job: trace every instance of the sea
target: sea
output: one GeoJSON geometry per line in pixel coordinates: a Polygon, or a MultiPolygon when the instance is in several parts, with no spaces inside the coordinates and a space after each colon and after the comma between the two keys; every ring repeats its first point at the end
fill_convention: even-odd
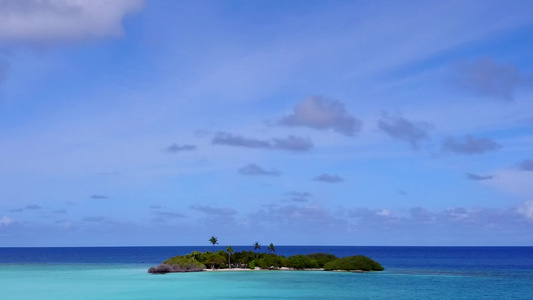
{"type": "MultiPolygon", "coordinates": [[[[155,299],[159,300],[172,299],[533,299],[533,247],[410,247],[352,246],[276,246],[276,254],[286,256],[321,252],[334,254],[339,257],[362,254],[376,260],[385,267],[385,271],[362,273],[314,271],[266,271],[171,273],[162,275],[148,274],[147,269],[172,256],[183,255],[192,251],[225,250],[222,246],[178,246],[174,247],[90,247],[40,248],[0,248],[0,299],[32,300],[91,299],[155,299]]],[[[234,251],[253,250],[253,246],[233,246],[234,251]]]]}

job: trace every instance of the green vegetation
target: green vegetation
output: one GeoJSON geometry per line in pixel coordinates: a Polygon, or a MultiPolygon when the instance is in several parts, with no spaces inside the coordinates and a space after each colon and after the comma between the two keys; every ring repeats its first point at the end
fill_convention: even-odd
{"type": "Polygon", "coordinates": [[[324,265],[327,263],[338,259],[335,255],[331,254],[321,253],[315,253],[311,254],[306,255],[311,259],[317,262],[318,268],[324,268],[324,265]]]}
{"type": "Polygon", "coordinates": [[[335,260],[329,262],[324,265],[324,270],[330,271],[335,270],[344,270],[349,271],[353,270],[368,271],[381,271],[385,269],[377,262],[367,257],[362,255],[357,256],[353,256],[345,257],[335,260]]]}
{"type": "Polygon", "coordinates": [[[148,273],[161,274],[172,272],[194,272],[201,271],[207,267],[203,264],[190,257],[181,256],[177,256],[166,260],[161,264],[157,267],[153,267],[149,268],[148,273]]]}
{"type": "Polygon", "coordinates": [[[323,269],[329,271],[337,270],[354,271],[380,271],[384,269],[379,263],[363,255],[338,258],[332,254],[320,253],[316,253],[304,255],[299,254],[288,257],[271,253],[258,253],[250,251],[233,252],[232,248],[228,247],[226,252],[222,250],[214,252],[209,251],[203,252],[194,251],[184,256],[176,256],[165,261],[157,267],[150,267],[149,273],[185,272],[198,271],[205,269],[246,268],[253,269],[257,267],[270,270],[277,270],[281,268],[285,268],[298,270],[315,269],[323,269]]]}
{"type": "Polygon", "coordinates": [[[228,265],[231,269],[231,256],[233,255],[234,251],[232,247],[230,246],[228,246],[226,250],[228,253],[228,265]]]}
{"type": "MultiPolygon", "coordinates": [[[[288,257],[274,254],[276,250],[272,242],[267,249],[269,253],[258,253],[251,251],[243,251],[235,253],[231,245],[226,248],[227,253],[222,250],[213,252],[209,251],[203,252],[195,251],[183,256],[176,256],[166,260],[157,267],[151,267],[147,272],[152,273],[186,272],[201,271],[207,268],[211,269],[238,268],[247,268],[254,269],[258,267],[262,269],[274,270],[285,268],[298,270],[315,269],[323,269],[329,271],[337,270],[354,271],[381,271],[385,269],[377,262],[367,257],[362,255],[338,258],[335,255],[323,253],[316,253],[304,255],[299,254],[288,257]],[[226,266],[226,253],[228,263],[226,266]]],[[[208,241],[214,246],[218,243],[218,239],[213,235],[208,241]]],[[[259,242],[255,242],[254,247],[254,251],[261,248],[259,242]]]]}

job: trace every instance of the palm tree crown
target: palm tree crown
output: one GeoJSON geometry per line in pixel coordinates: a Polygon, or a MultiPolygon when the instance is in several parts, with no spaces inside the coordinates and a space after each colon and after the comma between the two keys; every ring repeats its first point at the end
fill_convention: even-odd
{"type": "Polygon", "coordinates": [[[274,246],[272,242],[268,247],[267,250],[270,252],[274,252],[276,251],[274,246]]]}
{"type": "Polygon", "coordinates": [[[214,236],[212,236],[209,240],[212,245],[215,246],[213,245],[218,244],[218,238],[214,236]]]}
{"type": "Polygon", "coordinates": [[[255,242],[254,246],[254,250],[256,250],[261,249],[261,247],[259,243],[260,242],[255,242]]]}

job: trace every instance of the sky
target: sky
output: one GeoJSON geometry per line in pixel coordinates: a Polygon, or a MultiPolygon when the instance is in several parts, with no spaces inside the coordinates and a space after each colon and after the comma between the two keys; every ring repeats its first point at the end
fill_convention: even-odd
{"type": "Polygon", "coordinates": [[[532,1],[295,1],[0,0],[0,246],[92,246],[209,245],[209,238],[216,235],[221,245],[275,244],[280,245],[460,245],[533,246],[533,13],[532,1]]]}

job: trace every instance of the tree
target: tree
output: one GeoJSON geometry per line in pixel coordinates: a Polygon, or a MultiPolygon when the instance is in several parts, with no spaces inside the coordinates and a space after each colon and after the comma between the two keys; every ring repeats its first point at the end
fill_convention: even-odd
{"type": "Polygon", "coordinates": [[[259,243],[260,242],[255,242],[254,247],[254,251],[260,249],[261,249],[261,247],[259,243]]]}
{"type": "Polygon", "coordinates": [[[231,256],[234,252],[233,248],[230,246],[228,246],[226,250],[228,253],[228,267],[231,268],[231,256]]]}
{"type": "Polygon", "coordinates": [[[213,245],[218,244],[218,238],[214,236],[212,236],[209,240],[212,245],[215,246],[213,245]]]}
{"type": "Polygon", "coordinates": [[[267,250],[270,252],[268,253],[274,252],[276,251],[274,246],[272,242],[268,247],[267,250]]]}

